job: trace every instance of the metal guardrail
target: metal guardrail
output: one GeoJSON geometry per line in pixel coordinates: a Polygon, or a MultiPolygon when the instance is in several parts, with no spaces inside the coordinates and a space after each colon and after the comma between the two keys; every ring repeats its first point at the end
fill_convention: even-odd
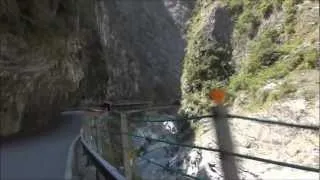
{"type": "MultiPolygon", "coordinates": [[[[283,125],[291,127],[314,130],[320,130],[316,127],[303,125],[298,125],[267,120],[257,120],[259,119],[233,115],[229,115],[223,106],[217,106],[212,109],[212,115],[197,117],[186,118],[183,120],[200,119],[204,117],[209,118],[215,123],[216,133],[219,149],[215,150],[209,148],[191,145],[186,145],[178,143],[173,143],[163,140],[161,142],[177,146],[195,148],[208,150],[220,153],[222,169],[224,171],[225,179],[240,179],[237,172],[237,166],[234,157],[238,157],[248,159],[264,162],[297,169],[309,171],[318,172],[319,168],[308,167],[277,161],[244,155],[233,152],[234,147],[233,146],[229,125],[227,120],[230,118],[241,118],[257,122],[275,125],[283,125]]],[[[115,179],[120,178],[121,180],[126,178],[130,180],[132,179],[132,171],[129,164],[130,160],[128,149],[131,149],[128,136],[135,137],[139,136],[128,133],[128,125],[129,123],[127,116],[133,113],[137,113],[146,111],[160,110],[177,107],[173,105],[167,105],[169,106],[150,107],[131,109],[117,109],[112,112],[120,114],[121,128],[116,133],[121,136],[123,152],[123,163],[125,171],[125,177],[118,172],[116,168],[115,168],[106,161],[86,144],[86,143],[82,137],[81,141],[86,151],[85,151],[95,165],[104,176],[107,179],[115,179]]],[[[153,139],[149,137],[140,137],[150,141],[161,141],[158,139],[153,139]]],[[[143,120],[142,122],[158,122],[158,121],[143,120]]],[[[173,120],[167,119],[167,121],[180,121],[181,119],[173,120]]],[[[164,120],[160,120],[159,122],[165,121],[164,120]]],[[[129,121],[134,123],[136,121],[129,121]]],[[[132,105],[133,108],[136,105],[132,105]]],[[[193,179],[197,179],[195,176],[193,179]]]]}
{"type": "MultiPolygon", "coordinates": [[[[85,140],[82,133],[80,136],[80,142],[84,150],[84,153],[97,169],[97,173],[98,172],[103,175],[106,180],[119,180],[132,179],[132,172],[130,168],[128,152],[124,150],[123,157],[123,162],[125,173],[124,177],[118,170],[105,160],[93,149],[90,146],[85,140]]],[[[123,117],[128,114],[146,111],[157,110],[163,110],[173,108],[178,108],[174,105],[150,106],[152,104],[143,102],[143,103],[136,102],[131,104],[130,103],[116,104],[116,106],[112,105],[113,109],[110,113],[115,113],[120,115],[121,119],[121,131],[128,131],[128,122],[126,117],[123,117]],[[129,107],[129,109],[126,108],[129,107]]],[[[81,108],[90,113],[98,113],[97,116],[103,116],[105,111],[101,109],[89,108],[81,108]]],[[[127,149],[130,147],[129,139],[127,135],[122,135],[122,148],[127,149]]]]}
{"type": "MultiPolygon", "coordinates": [[[[151,101],[147,101],[127,102],[123,101],[117,102],[107,101],[102,102],[108,104],[113,108],[111,109],[117,109],[121,110],[123,108],[132,107],[136,107],[136,108],[149,106],[153,103],[151,101]]],[[[86,105],[84,108],[83,106],[77,107],[73,107],[62,109],[62,111],[92,111],[96,112],[100,111],[104,111],[101,107],[102,104],[89,104],[91,105],[86,105]]]]}
{"type": "MultiPolygon", "coordinates": [[[[79,139],[85,155],[87,156],[89,161],[93,163],[93,164],[97,169],[97,173],[99,172],[106,180],[126,180],[126,178],[113,166],[108,162],[101,157],[96,151],[91,148],[89,144],[85,141],[82,132],[79,139]]],[[[118,114],[122,114],[120,113],[128,111],[127,108],[132,109],[132,107],[135,107],[135,109],[144,109],[148,108],[151,104],[151,102],[147,101],[145,102],[121,102],[117,103],[107,102],[105,103],[109,103],[114,110],[111,112],[114,112],[118,114]]],[[[82,110],[95,113],[99,113],[99,115],[103,115],[105,111],[106,110],[94,108],[89,108],[85,107],[87,108],[75,108],[72,110],[82,110]]],[[[125,168],[126,172],[129,168],[125,168]]],[[[127,136],[123,138],[127,139],[127,136]]],[[[98,175],[97,174],[97,179],[98,179],[98,175]]]]}
{"type": "Polygon", "coordinates": [[[119,171],[105,160],[96,152],[92,149],[90,147],[84,140],[83,136],[81,134],[80,137],[80,142],[83,148],[84,152],[84,154],[86,154],[88,158],[88,160],[94,164],[98,171],[98,172],[102,174],[106,180],[126,180],[126,179],[123,175],[119,173],[119,171]]]}

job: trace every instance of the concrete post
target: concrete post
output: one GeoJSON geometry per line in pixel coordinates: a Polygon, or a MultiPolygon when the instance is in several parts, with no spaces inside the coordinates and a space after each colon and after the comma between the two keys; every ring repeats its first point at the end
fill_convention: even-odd
{"type": "MultiPolygon", "coordinates": [[[[123,162],[125,170],[125,175],[127,179],[128,180],[132,180],[132,169],[129,154],[130,145],[129,142],[129,138],[126,134],[122,134],[122,139],[123,157],[123,162]]],[[[128,133],[128,125],[127,114],[125,113],[121,113],[121,132],[124,133],[128,133]]]]}
{"type": "MultiPolygon", "coordinates": [[[[218,142],[219,148],[224,151],[233,152],[234,148],[233,147],[232,139],[227,117],[227,110],[221,105],[217,105],[219,106],[214,107],[212,111],[215,116],[214,121],[216,129],[216,134],[218,142]]],[[[220,161],[224,175],[224,179],[227,180],[239,180],[239,178],[237,172],[237,168],[234,157],[227,154],[223,152],[220,152],[220,161]]]]}

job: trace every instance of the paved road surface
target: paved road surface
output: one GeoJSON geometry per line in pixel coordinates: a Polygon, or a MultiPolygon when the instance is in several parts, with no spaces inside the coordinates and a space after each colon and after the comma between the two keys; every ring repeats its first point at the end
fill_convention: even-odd
{"type": "Polygon", "coordinates": [[[57,128],[40,136],[26,138],[21,140],[21,139],[7,143],[1,144],[0,161],[0,170],[1,168],[0,177],[1,180],[63,180],[64,176],[68,150],[71,143],[78,134],[80,129],[82,113],[81,112],[63,113],[63,123],[57,128]]]}

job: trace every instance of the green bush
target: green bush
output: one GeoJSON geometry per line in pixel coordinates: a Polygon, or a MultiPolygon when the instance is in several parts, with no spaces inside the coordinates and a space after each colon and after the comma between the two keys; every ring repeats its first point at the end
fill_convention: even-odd
{"type": "Polygon", "coordinates": [[[187,33],[188,41],[187,52],[184,58],[184,63],[182,81],[182,94],[183,100],[182,104],[184,111],[189,114],[198,114],[205,113],[208,109],[208,104],[205,100],[208,96],[209,91],[213,88],[218,87],[222,87],[226,84],[225,82],[234,72],[234,67],[230,64],[232,55],[232,49],[230,44],[221,43],[215,40],[208,39],[206,29],[203,29],[203,19],[200,18],[200,11],[195,11],[191,20],[191,24],[188,29],[188,35],[187,33]]]}
{"type": "Polygon", "coordinates": [[[273,11],[273,6],[272,2],[268,1],[263,1],[260,5],[258,9],[258,10],[264,18],[268,18],[271,14],[273,11]]]}
{"type": "Polygon", "coordinates": [[[278,89],[268,94],[267,95],[266,100],[264,101],[269,102],[271,102],[276,101],[289,96],[291,94],[297,91],[297,88],[293,85],[286,82],[284,82],[278,89]]]}
{"type": "Polygon", "coordinates": [[[283,4],[285,12],[285,27],[286,33],[290,35],[291,34],[295,33],[295,31],[294,27],[296,22],[297,4],[304,2],[303,1],[303,0],[285,0],[283,4]]]}
{"type": "Polygon", "coordinates": [[[317,62],[317,60],[319,56],[318,52],[316,48],[309,48],[309,49],[305,51],[304,56],[303,54],[304,62],[301,64],[303,65],[298,68],[302,69],[312,69],[316,68],[317,62]]]}
{"type": "Polygon", "coordinates": [[[259,89],[267,84],[271,80],[277,80],[283,78],[296,69],[311,69],[316,67],[316,62],[318,55],[316,48],[302,45],[302,40],[298,39],[293,40],[281,45],[276,45],[272,42],[271,37],[267,38],[269,33],[267,33],[256,41],[252,43],[252,52],[246,61],[249,63],[242,65],[241,71],[231,77],[228,87],[229,92],[233,95],[242,90],[246,91],[250,95],[251,99],[248,108],[252,105],[262,105],[284,97],[284,95],[297,91],[292,85],[285,84],[281,85],[279,90],[274,92],[269,93],[262,95],[265,97],[258,97],[256,93],[259,89]],[[263,63],[270,60],[270,55],[276,52],[278,53],[276,58],[277,60],[272,63],[264,67],[263,63]]]}
{"type": "Polygon", "coordinates": [[[272,1],[275,9],[280,10],[282,7],[282,5],[285,0],[274,0],[272,1]]]}
{"type": "Polygon", "coordinates": [[[236,17],[243,12],[244,8],[243,1],[241,0],[231,0],[227,2],[228,8],[230,12],[232,15],[232,16],[236,17]]]}
{"type": "Polygon", "coordinates": [[[260,38],[250,43],[249,47],[251,51],[249,55],[247,64],[243,67],[245,72],[254,74],[261,69],[265,68],[265,66],[269,66],[276,62],[283,53],[279,50],[277,46],[274,42],[274,38],[275,40],[277,38],[275,34],[269,33],[269,31],[265,32],[260,38]]]}
{"type": "Polygon", "coordinates": [[[254,14],[254,12],[247,10],[248,11],[244,11],[239,17],[236,26],[236,30],[241,34],[246,34],[250,32],[250,29],[252,32],[252,28],[256,28],[260,23],[258,16],[254,14]]]}

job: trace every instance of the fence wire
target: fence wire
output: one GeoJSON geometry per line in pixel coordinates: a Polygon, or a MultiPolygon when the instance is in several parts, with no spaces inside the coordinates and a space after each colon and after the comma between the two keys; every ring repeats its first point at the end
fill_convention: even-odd
{"type": "Polygon", "coordinates": [[[169,172],[176,173],[176,174],[180,174],[182,176],[186,177],[190,179],[200,180],[202,179],[194,176],[192,176],[187,174],[182,172],[182,171],[176,169],[170,168],[154,161],[144,157],[139,157],[139,158],[144,160],[147,161],[147,162],[155,165],[162,168],[163,169],[169,172]]]}
{"type": "Polygon", "coordinates": [[[270,120],[261,119],[249,117],[241,116],[237,115],[227,114],[227,117],[230,118],[235,118],[245,120],[253,121],[261,123],[271,124],[276,125],[285,126],[293,128],[299,128],[313,130],[319,130],[319,127],[317,126],[308,125],[304,125],[289,123],[276,121],[270,120]]]}
{"type": "Polygon", "coordinates": [[[303,170],[307,171],[318,172],[320,171],[320,169],[315,168],[311,167],[303,166],[295,164],[277,161],[267,159],[258,157],[241,154],[233,152],[226,151],[224,150],[211,148],[193,145],[184,144],[172,142],[164,139],[158,139],[145,136],[142,136],[129,133],[125,132],[120,133],[114,132],[111,133],[120,135],[123,134],[132,137],[141,138],[151,142],[151,141],[160,142],[176,146],[191,148],[193,148],[210,151],[215,152],[223,153],[227,155],[243,158],[253,160],[262,162],[267,163],[275,164],[281,166],[297,169],[303,170]]]}
{"type": "MultiPolygon", "coordinates": [[[[245,120],[257,122],[267,124],[277,125],[289,127],[294,128],[299,128],[303,129],[316,130],[316,131],[320,130],[320,127],[318,126],[309,125],[305,125],[289,123],[278,121],[263,119],[256,118],[250,117],[241,116],[237,115],[227,114],[227,117],[230,118],[241,120],[245,120]]],[[[214,115],[206,115],[202,116],[198,116],[182,118],[170,118],[166,119],[148,120],[138,120],[136,119],[131,121],[134,122],[149,122],[153,123],[160,122],[165,122],[172,121],[170,122],[192,121],[199,121],[200,119],[207,118],[213,118],[216,116],[214,115]]]]}
{"type": "MultiPolygon", "coordinates": [[[[159,139],[133,134],[126,132],[108,132],[112,134],[122,135],[123,134],[132,137],[144,139],[148,142],[160,142],[175,146],[190,148],[194,148],[202,150],[210,151],[215,152],[222,153],[226,155],[233,156],[241,158],[248,159],[261,162],[273,164],[286,167],[302,170],[316,172],[318,173],[320,170],[319,168],[310,167],[289,163],[271,160],[253,156],[231,152],[215,148],[211,148],[193,145],[177,143],[175,142],[169,141],[165,139],[159,139]]],[[[319,131],[320,126],[307,125],[297,124],[271,120],[248,117],[230,114],[226,114],[226,118],[230,118],[233,120],[243,120],[256,122],[266,124],[283,126],[293,128],[298,128],[312,130],[319,131]]],[[[198,121],[204,118],[214,118],[217,116],[214,114],[210,114],[208,115],[188,117],[170,118],[152,120],[144,119],[133,119],[129,122],[149,122],[154,123],[161,122],[165,122],[172,121],[170,122],[193,121],[198,121]]],[[[200,179],[200,178],[186,174],[181,171],[167,167],[147,158],[143,157],[138,157],[150,163],[160,167],[165,170],[169,172],[173,172],[192,179],[200,179]]]]}

